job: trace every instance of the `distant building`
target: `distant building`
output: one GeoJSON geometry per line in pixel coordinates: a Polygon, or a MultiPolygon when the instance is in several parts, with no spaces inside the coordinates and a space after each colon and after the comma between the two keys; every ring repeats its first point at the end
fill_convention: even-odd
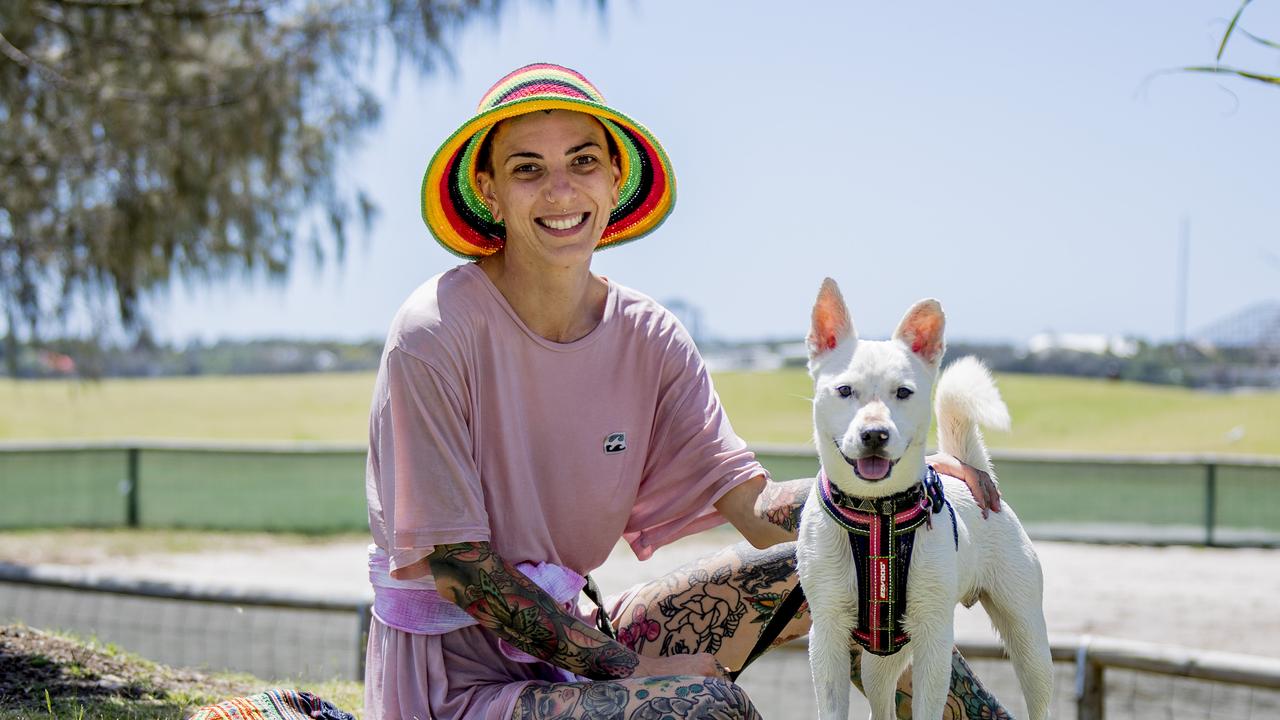
{"type": "Polygon", "coordinates": [[[1267,301],[1249,306],[1207,326],[1194,335],[1193,340],[1219,348],[1252,350],[1275,359],[1280,359],[1280,301],[1267,301]]]}
{"type": "Polygon", "coordinates": [[[1101,334],[1069,333],[1059,333],[1049,332],[1037,334],[1028,340],[1027,349],[1032,355],[1063,351],[1102,355],[1109,354],[1116,357],[1126,358],[1136,356],[1140,345],[1132,339],[1101,334]]]}
{"type": "Polygon", "coordinates": [[[786,367],[804,367],[808,359],[807,347],[803,341],[753,341],[736,343],[716,343],[700,349],[705,363],[710,370],[714,372],[739,370],[744,371],[761,371],[774,370],[786,367]]]}

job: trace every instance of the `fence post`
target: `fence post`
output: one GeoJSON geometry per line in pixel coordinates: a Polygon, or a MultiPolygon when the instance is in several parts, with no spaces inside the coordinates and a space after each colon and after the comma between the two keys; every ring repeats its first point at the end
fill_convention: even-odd
{"type": "Polygon", "coordinates": [[[1205,537],[1205,546],[1214,546],[1214,534],[1216,518],[1216,464],[1212,462],[1207,462],[1206,470],[1205,537]]]}
{"type": "Polygon", "coordinates": [[[1086,635],[1079,640],[1080,644],[1077,650],[1076,669],[1077,720],[1104,720],[1105,710],[1105,685],[1104,666],[1089,657],[1090,637],[1086,635]]]}
{"type": "Polygon", "coordinates": [[[127,455],[128,490],[126,496],[126,523],[129,528],[139,528],[139,463],[140,447],[128,447],[127,455]]]}
{"type": "Polygon", "coordinates": [[[366,663],[366,653],[369,636],[371,609],[370,604],[361,604],[357,614],[356,650],[357,652],[355,681],[364,682],[366,663]]]}

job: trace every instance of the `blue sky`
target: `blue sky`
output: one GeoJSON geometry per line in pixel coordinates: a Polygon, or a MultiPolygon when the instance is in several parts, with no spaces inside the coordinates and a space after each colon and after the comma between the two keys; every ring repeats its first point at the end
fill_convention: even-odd
{"type": "MultiPolygon", "coordinates": [[[[452,38],[456,70],[421,79],[405,68],[394,83],[388,66],[377,69],[374,82],[385,101],[383,121],[350,156],[349,177],[381,205],[381,218],[368,238],[352,242],[344,265],[317,269],[303,256],[287,281],[239,280],[160,293],[149,303],[157,336],[174,341],[271,336],[355,339],[382,338],[397,307],[416,285],[459,262],[432,241],[418,215],[418,190],[426,160],[499,76],[527,62],[552,61],[583,71],[614,106],[644,123],[662,140],[675,164],[679,191],[675,214],[658,232],[635,243],[597,254],[594,270],[661,300],[681,299],[701,309],[703,328],[714,337],[740,339],[802,336],[820,280],[828,274],[840,283],[863,335],[886,336],[910,302],[929,295],[943,300],[952,338],[1021,341],[1042,331],[1109,333],[1167,340],[1175,334],[1177,260],[1181,218],[1189,218],[1191,241],[1187,325],[1193,330],[1251,303],[1280,298],[1280,88],[1201,75],[1153,73],[1182,65],[1210,63],[1237,0],[1178,4],[1160,0],[1058,3],[918,3],[611,2],[602,14],[591,1],[510,2],[497,19],[472,22],[452,38]]],[[[1237,36],[1223,61],[1265,72],[1280,72],[1280,56],[1237,36]]],[[[1265,37],[1280,37],[1280,2],[1258,2],[1245,11],[1242,26],[1265,37]]]]}

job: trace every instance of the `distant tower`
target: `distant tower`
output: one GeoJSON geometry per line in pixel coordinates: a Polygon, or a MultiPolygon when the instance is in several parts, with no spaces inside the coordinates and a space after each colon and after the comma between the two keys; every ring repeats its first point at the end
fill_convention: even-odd
{"type": "Polygon", "coordinates": [[[1187,302],[1189,278],[1189,253],[1190,235],[1189,220],[1188,216],[1183,215],[1181,225],[1180,242],[1178,268],[1175,327],[1177,347],[1180,355],[1186,353],[1187,337],[1186,329],[1187,323],[1187,302]]]}
{"type": "Polygon", "coordinates": [[[701,345],[704,339],[702,331],[702,315],[700,309],[692,304],[680,298],[666,300],[663,305],[677,317],[689,333],[697,345],[701,345]]]}

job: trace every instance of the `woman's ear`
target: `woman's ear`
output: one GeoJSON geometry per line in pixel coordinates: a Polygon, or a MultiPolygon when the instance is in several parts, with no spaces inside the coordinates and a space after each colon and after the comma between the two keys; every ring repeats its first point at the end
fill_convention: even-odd
{"type": "Polygon", "coordinates": [[[620,159],[616,156],[610,156],[610,162],[613,178],[612,209],[616,209],[620,202],[620,196],[622,181],[622,174],[620,164],[620,159]]]}
{"type": "Polygon", "coordinates": [[[492,175],[486,171],[478,171],[476,174],[476,179],[482,198],[489,210],[494,223],[501,223],[502,221],[498,204],[492,175]]]}

